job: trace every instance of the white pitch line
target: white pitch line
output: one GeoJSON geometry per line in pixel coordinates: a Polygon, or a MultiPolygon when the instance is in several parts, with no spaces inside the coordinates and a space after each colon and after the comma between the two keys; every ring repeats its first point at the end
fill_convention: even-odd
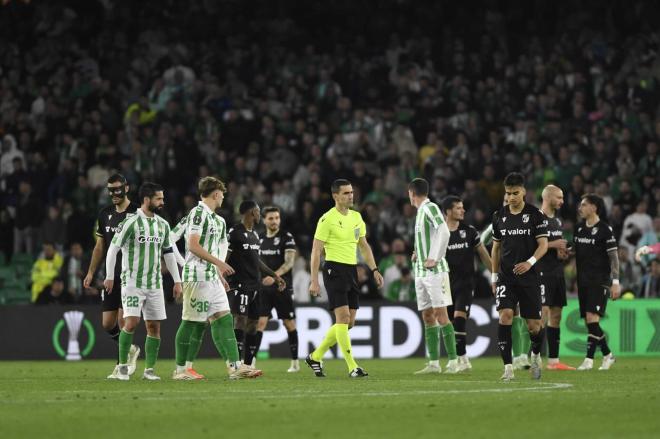
{"type": "MultiPolygon", "coordinates": [[[[150,396],[126,395],[131,398],[137,396],[136,401],[178,401],[228,400],[247,395],[253,395],[257,399],[297,399],[309,397],[312,392],[315,399],[322,398],[355,397],[355,392],[319,392],[317,388],[313,391],[295,391],[285,394],[265,394],[255,395],[255,390],[240,390],[236,389],[220,393],[216,393],[212,396],[185,396],[181,397],[173,396],[150,396]]],[[[416,395],[456,394],[473,393],[508,393],[521,391],[526,392],[544,392],[571,388],[574,384],[566,383],[540,383],[536,386],[519,387],[502,384],[503,387],[484,389],[453,389],[419,390],[405,392],[393,391],[362,392],[359,396],[370,397],[382,397],[416,395]]],[[[56,404],[72,402],[80,402],[81,398],[62,398],[60,399],[46,399],[41,402],[56,404]]],[[[25,402],[32,403],[33,400],[16,401],[4,400],[0,404],[10,405],[25,402]]],[[[76,391],[70,390],[61,393],[104,393],[97,391],[76,391]]],[[[127,389],[110,391],[105,393],[125,393],[127,389]]],[[[166,393],[183,393],[183,391],[175,391],[167,390],[166,393]]],[[[210,391],[197,393],[212,393],[210,391]]],[[[185,393],[195,390],[191,389],[185,393]]]]}

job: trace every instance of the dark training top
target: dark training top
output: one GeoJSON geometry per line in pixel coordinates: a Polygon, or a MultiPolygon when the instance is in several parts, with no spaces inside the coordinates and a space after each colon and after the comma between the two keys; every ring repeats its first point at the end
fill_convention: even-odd
{"type": "Polygon", "coordinates": [[[547,222],[544,214],[538,208],[526,203],[522,211],[515,215],[511,213],[509,206],[505,206],[493,214],[493,240],[501,243],[501,252],[499,276],[500,282],[528,286],[539,285],[540,282],[536,265],[522,275],[515,275],[512,270],[516,264],[526,261],[532,256],[538,247],[537,238],[547,237],[547,222]]]}

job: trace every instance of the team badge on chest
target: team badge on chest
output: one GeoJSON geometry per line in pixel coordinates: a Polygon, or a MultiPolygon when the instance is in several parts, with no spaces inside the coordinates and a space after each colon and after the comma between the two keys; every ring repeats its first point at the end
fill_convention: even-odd
{"type": "Polygon", "coordinates": [[[528,223],[529,219],[529,214],[523,214],[522,218],[522,222],[524,223],[528,223]]]}
{"type": "Polygon", "coordinates": [[[467,235],[465,230],[460,230],[459,233],[461,239],[465,239],[467,235]]]}

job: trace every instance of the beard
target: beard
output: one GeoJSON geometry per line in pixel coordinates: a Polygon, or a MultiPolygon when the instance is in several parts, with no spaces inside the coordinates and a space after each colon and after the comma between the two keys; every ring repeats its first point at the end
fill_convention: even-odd
{"type": "Polygon", "coordinates": [[[161,206],[157,206],[150,203],[148,206],[148,210],[152,213],[158,213],[162,211],[163,207],[161,204],[161,206]]]}

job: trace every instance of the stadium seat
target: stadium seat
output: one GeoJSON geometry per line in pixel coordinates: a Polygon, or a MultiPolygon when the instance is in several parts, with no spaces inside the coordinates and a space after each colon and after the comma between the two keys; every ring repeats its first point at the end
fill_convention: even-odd
{"type": "Polygon", "coordinates": [[[14,281],[4,286],[0,291],[0,303],[9,305],[14,304],[25,304],[30,303],[31,297],[31,293],[24,285],[17,281],[14,281]]]}

